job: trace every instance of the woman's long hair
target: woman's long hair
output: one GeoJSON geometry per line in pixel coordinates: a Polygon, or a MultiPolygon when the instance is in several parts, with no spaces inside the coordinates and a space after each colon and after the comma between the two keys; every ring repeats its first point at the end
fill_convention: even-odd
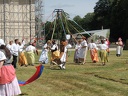
{"type": "Polygon", "coordinates": [[[7,58],[11,58],[11,53],[9,49],[4,45],[1,45],[0,48],[1,49],[5,51],[5,54],[7,58]]]}

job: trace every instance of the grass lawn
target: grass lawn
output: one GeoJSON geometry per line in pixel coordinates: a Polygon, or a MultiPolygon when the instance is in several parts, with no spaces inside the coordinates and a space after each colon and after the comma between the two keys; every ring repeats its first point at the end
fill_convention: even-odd
{"type": "MultiPolygon", "coordinates": [[[[95,64],[91,61],[89,52],[88,51],[87,61],[85,65],[80,65],[73,63],[73,57],[74,51],[70,52],[70,56],[66,65],[66,70],[59,70],[59,68],[57,66],[53,69],[52,70],[48,67],[50,66],[49,64],[45,64],[43,73],[40,78],[33,82],[25,86],[23,86],[21,87],[22,93],[28,94],[24,96],[128,96],[128,51],[123,51],[123,56],[119,57],[116,57],[115,54],[116,52],[114,51],[110,52],[109,58],[109,62],[104,66],[102,66],[100,62],[99,62],[95,64]]],[[[17,76],[19,80],[26,80],[31,77],[34,73],[35,71],[35,67],[33,66],[29,66],[27,67],[20,67],[16,70],[17,76]]],[[[39,56],[36,56],[36,62],[38,62],[38,60],[39,56]]],[[[38,65],[40,63],[38,63],[34,65],[38,65]]]]}

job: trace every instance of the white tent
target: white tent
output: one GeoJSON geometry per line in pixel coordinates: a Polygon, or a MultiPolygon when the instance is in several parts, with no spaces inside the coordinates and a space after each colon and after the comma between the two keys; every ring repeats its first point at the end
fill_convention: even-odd
{"type": "Polygon", "coordinates": [[[89,36],[88,41],[89,43],[92,38],[96,43],[100,41],[102,39],[108,38],[109,40],[110,33],[110,29],[104,29],[102,30],[97,30],[87,31],[79,33],[74,34],[73,36],[79,39],[83,37],[80,36],[80,33],[82,35],[86,34],[90,34],[90,38],[89,36]]]}
{"type": "MultiPolygon", "coordinates": [[[[110,33],[110,29],[105,29],[101,30],[95,30],[82,32],[79,34],[87,34],[88,32],[91,36],[98,35],[96,36],[101,36],[105,38],[109,38],[110,33]]],[[[78,34],[78,33],[77,32],[77,34],[78,34]]]]}

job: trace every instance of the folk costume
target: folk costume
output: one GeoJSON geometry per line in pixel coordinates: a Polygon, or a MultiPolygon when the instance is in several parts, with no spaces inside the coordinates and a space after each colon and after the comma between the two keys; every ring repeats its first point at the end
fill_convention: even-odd
{"type": "Polygon", "coordinates": [[[20,66],[21,66],[25,65],[27,68],[28,63],[26,58],[25,53],[23,49],[25,44],[25,41],[23,41],[21,45],[19,42],[19,62],[18,62],[20,66]]]}
{"type": "Polygon", "coordinates": [[[110,50],[109,49],[110,43],[108,39],[106,37],[105,42],[105,43],[108,47],[107,52],[109,56],[110,50]]]}
{"type": "MultiPolygon", "coordinates": [[[[21,91],[18,83],[18,79],[17,81],[15,70],[11,63],[11,59],[10,61],[11,57],[11,53],[10,54],[10,56],[8,56],[4,49],[0,49],[0,96],[15,96],[21,94],[21,91]]],[[[10,51],[8,49],[8,54],[10,51]]]]}
{"type": "Polygon", "coordinates": [[[28,64],[33,66],[35,62],[35,58],[36,48],[30,44],[26,49],[26,55],[28,64]]]}
{"type": "Polygon", "coordinates": [[[45,45],[44,45],[40,56],[39,61],[40,62],[43,64],[47,64],[48,62],[48,51],[50,48],[50,41],[49,39],[45,45]]]}
{"type": "Polygon", "coordinates": [[[119,57],[122,55],[123,49],[123,43],[121,37],[120,39],[119,37],[118,42],[116,42],[117,47],[116,50],[116,56],[119,57]]]}
{"type": "Polygon", "coordinates": [[[105,63],[108,62],[107,51],[108,47],[105,43],[104,45],[104,41],[102,40],[101,39],[102,44],[99,44],[99,51],[100,49],[99,55],[101,59],[102,65],[103,65],[107,64],[105,63]]]}
{"type": "Polygon", "coordinates": [[[68,48],[69,48],[73,47],[69,44],[68,43],[67,41],[63,41],[61,46],[60,49],[61,47],[60,54],[60,58],[61,64],[59,65],[60,69],[65,69],[66,67],[65,66],[67,58],[67,54],[68,48]]]}
{"type": "Polygon", "coordinates": [[[86,41],[85,38],[86,37],[83,37],[83,41],[81,42],[81,46],[79,55],[78,56],[81,63],[82,61],[82,64],[85,64],[87,53],[88,48],[86,47],[88,46],[86,41]]]}
{"type": "Polygon", "coordinates": [[[51,54],[51,63],[58,65],[60,61],[60,51],[58,49],[58,45],[54,42],[56,41],[52,41],[51,54]]]}
{"type": "Polygon", "coordinates": [[[91,42],[93,43],[89,43],[88,46],[88,47],[90,51],[90,55],[93,62],[94,63],[98,62],[99,61],[98,56],[98,50],[97,52],[98,49],[95,43],[91,42]]]}
{"type": "Polygon", "coordinates": [[[81,42],[78,42],[75,47],[75,48],[74,61],[75,63],[79,63],[79,57],[81,45],[81,42]]]}

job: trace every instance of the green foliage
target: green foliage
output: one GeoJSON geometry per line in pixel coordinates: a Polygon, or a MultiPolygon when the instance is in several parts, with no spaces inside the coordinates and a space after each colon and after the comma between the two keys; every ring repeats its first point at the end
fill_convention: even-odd
{"type": "Polygon", "coordinates": [[[128,37],[128,33],[127,35],[128,29],[128,0],[99,0],[96,4],[96,6],[94,8],[94,13],[90,13],[92,14],[91,16],[89,12],[88,15],[87,13],[83,19],[82,17],[80,21],[78,17],[79,16],[75,17],[75,21],[79,23],[85,30],[97,30],[101,29],[102,25],[104,29],[105,29],[109,28],[111,32],[110,35],[110,37],[112,41],[115,41],[119,38],[117,37],[121,37],[123,38],[123,42],[124,40],[125,42],[128,37]]]}
{"type": "Polygon", "coordinates": [[[86,14],[82,20],[82,27],[86,29],[84,30],[88,30],[93,29],[94,25],[93,23],[95,14],[93,13],[90,13],[86,14]]]}
{"type": "Polygon", "coordinates": [[[127,38],[124,48],[124,50],[128,50],[128,40],[127,38]]]}
{"type": "Polygon", "coordinates": [[[80,25],[81,25],[82,19],[79,15],[76,16],[72,19],[79,24],[80,25]]]}

